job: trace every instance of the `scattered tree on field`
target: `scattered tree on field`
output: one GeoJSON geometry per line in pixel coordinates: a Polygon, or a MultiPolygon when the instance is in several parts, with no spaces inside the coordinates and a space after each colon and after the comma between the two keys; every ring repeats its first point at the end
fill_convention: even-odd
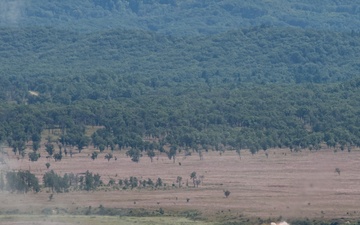
{"type": "Polygon", "coordinates": [[[126,152],[126,155],[130,157],[133,162],[138,162],[140,161],[141,153],[139,149],[135,148],[132,148],[126,152]]]}
{"type": "Polygon", "coordinates": [[[179,189],[181,187],[182,177],[180,176],[178,176],[176,182],[178,183],[179,189]]]}
{"type": "Polygon", "coordinates": [[[59,152],[55,154],[54,154],[53,158],[55,159],[55,162],[60,161],[61,161],[62,157],[62,150],[59,150],[59,152]]]}
{"type": "Polygon", "coordinates": [[[335,172],[338,173],[339,176],[341,172],[339,168],[337,168],[336,167],[335,172]]]}
{"type": "Polygon", "coordinates": [[[193,181],[193,184],[195,188],[196,184],[197,175],[195,171],[191,173],[190,176],[190,177],[193,181]]]}
{"type": "Polygon", "coordinates": [[[161,178],[159,177],[156,182],[155,187],[159,187],[163,186],[163,182],[161,178]]]}
{"type": "Polygon", "coordinates": [[[98,153],[94,151],[91,156],[91,159],[94,160],[97,158],[98,154],[98,153]]]}
{"type": "Polygon", "coordinates": [[[152,150],[148,150],[147,153],[148,157],[152,160],[150,161],[153,162],[153,157],[155,157],[155,153],[154,150],[150,149],[152,150]]]}
{"type": "Polygon", "coordinates": [[[48,143],[45,145],[45,148],[46,152],[50,155],[48,156],[52,156],[54,152],[54,145],[50,143],[48,143]]]}
{"type": "Polygon", "coordinates": [[[38,160],[40,157],[40,153],[35,152],[37,151],[33,151],[28,154],[29,156],[29,160],[33,162],[38,160]]]}
{"type": "Polygon", "coordinates": [[[4,177],[2,171],[0,174],[0,189],[1,191],[4,190],[5,186],[5,182],[4,177]]]}
{"type": "Polygon", "coordinates": [[[224,194],[226,198],[230,195],[231,192],[228,190],[223,190],[224,194]]]}
{"type": "Polygon", "coordinates": [[[49,201],[52,201],[53,197],[53,193],[49,195],[49,201]]]}
{"type": "Polygon", "coordinates": [[[176,145],[172,145],[170,148],[169,152],[167,152],[167,155],[170,160],[173,159],[174,164],[175,162],[177,150],[177,146],[176,145]]]}
{"type": "Polygon", "coordinates": [[[113,159],[113,157],[112,153],[107,153],[104,158],[108,160],[108,163],[112,157],[113,159]]]}
{"type": "Polygon", "coordinates": [[[48,170],[50,166],[50,163],[47,163],[45,164],[47,168],[48,170]]]}

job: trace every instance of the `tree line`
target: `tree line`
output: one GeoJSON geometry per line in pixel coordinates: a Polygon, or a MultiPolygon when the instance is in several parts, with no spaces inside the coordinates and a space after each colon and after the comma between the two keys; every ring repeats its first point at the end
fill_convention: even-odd
{"type": "MultiPolygon", "coordinates": [[[[94,174],[88,171],[80,174],[66,173],[62,176],[51,170],[45,173],[42,178],[42,183],[41,185],[38,178],[28,170],[24,171],[20,170],[18,171],[9,171],[4,174],[0,172],[0,191],[8,191],[12,193],[25,193],[32,192],[37,193],[44,189],[48,189],[49,192],[54,193],[63,193],[71,191],[83,190],[88,191],[93,191],[108,187],[117,190],[137,189],[146,188],[151,188],[151,189],[171,187],[171,188],[182,187],[183,180],[181,176],[177,176],[176,180],[169,187],[159,176],[156,180],[140,178],[132,176],[125,178],[116,180],[111,177],[106,185],[99,174],[94,174]]],[[[197,176],[196,172],[192,172],[189,177],[192,181],[194,186],[198,187],[202,182],[205,176],[197,176]]],[[[186,186],[189,186],[188,181],[186,181],[186,186]]]]}

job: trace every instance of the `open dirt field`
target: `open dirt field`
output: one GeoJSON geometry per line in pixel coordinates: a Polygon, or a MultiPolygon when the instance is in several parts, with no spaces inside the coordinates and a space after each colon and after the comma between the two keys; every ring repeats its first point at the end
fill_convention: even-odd
{"type": "Polygon", "coordinates": [[[335,152],[331,150],[292,152],[288,150],[268,150],[268,159],[263,151],[251,156],[247,151],[242,152],[241,158],[234,152],[225,152],[220,156],[218,152],[212,152],[204,153],[204,159],[200,160],[196,153],[185,158],[181,153],[177,156],[175,164],[164,155],[155,158],[152,163],[148,157],[142,157],[139,163],[134,163],[122,152],[113,152],[117,160],[112,159],[109,163],[104,158],[105,153],[100,154],[98,159],[93,162],[88,154],[94,150],[86,150],[79,154],[64,157],[60,163],[42,157],[36,162],[29,162],[27,158],[18,160],[8,148],[8,156],[4,156],[6,164],[1,165],[2,170],[29,170],[40,178],[47,171],[45,163],[50,161],[51,167],[58,174],[71,173],[84,173],[87,169],[91,172],[100,174],[106,184],[110,177],[117,180],[134,176],[145,179],[149,178],[156,180],[159,176],[169,186],[176,182],[177,175],[182,177],[182,187],[163,190],[153,190],[145,189],[101,191],[89,192],[83,191],[55,194],[53,201],[48,200],[49,195],[45,189],[39,194],[11,194],[7,192],[0,193],[0,212],[9,211],[17,209],[22,212],[33,213],[38,213],[45,208],[54,209],[56,213],[62,213],[57,209],[62,209],[70,212],[78,207],[89,207],[95,208],[101,205],[108,208],[142,208],[152,210],[164,209],[164,213],[189,210],[197,210],[201,212],[202,216],[209,219],[247,217],[277,218],[281,216],[285,219],[290,218],[346,218],[353,219],[360,218],[360,151],[356,150],[349,152],[335,152]],[[203,181],[198,188],[194,188],[189,176],[193,171],[204,176],[203,181]],[[232,193],[225,199],[223,192],[224,188],[232,193]],[[335,173],[335,168],[340,168],[341,174],[335,173]],[[187,179],[190,185],[186,186],[187,179]]]}

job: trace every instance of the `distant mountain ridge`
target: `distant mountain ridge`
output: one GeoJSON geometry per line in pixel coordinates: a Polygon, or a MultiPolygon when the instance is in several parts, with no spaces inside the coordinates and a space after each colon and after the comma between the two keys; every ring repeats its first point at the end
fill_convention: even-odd
{"type": "Polygon", "coordinates": [[[261,0],[246,1],[226,0],[120,0],[88,0],[76,1],[64,0],[60,1],[50,0],[2,0],[0,4],[0,26],[13,26],[17,27],[30,26],[48,26],[89,31],[113,28],[119,28],[149,30],[167,34],[211,34],[240,28],[265,25],[270,26],[286,26],[313,29],[345,31],[358,31],[360,26],[360,5],[355,1],[332,1],[328,0],[320,1],[280,0],[265,1],[261,0]]]}

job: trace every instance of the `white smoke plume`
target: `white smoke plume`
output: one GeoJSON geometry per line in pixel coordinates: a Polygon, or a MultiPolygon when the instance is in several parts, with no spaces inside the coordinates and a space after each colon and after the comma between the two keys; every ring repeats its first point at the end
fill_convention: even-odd
{"type": "Polygon", "coordinates": [[[18,23],[21,20],[25,6],[25,0],[0,0],[0,24],[9,24],[13,25],[18,23]]]}

